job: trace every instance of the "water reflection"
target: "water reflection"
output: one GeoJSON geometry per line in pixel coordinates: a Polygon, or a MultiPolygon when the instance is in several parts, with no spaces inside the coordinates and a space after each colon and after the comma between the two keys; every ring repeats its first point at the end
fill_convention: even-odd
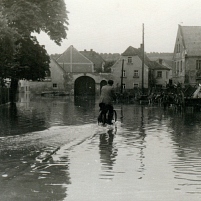
{"type": "Polygon", "coordinates": [[[102,165],[103,174],[102,172],[101,174],[101,178],[110,178],[111,178],[111,180],[114,175],[112,172],[113,167],[115,163],[118,150],[117,149],[113,143],[114,136],[115,134],[113,130],[114,129],[111,129],[107,131],[107,133],[100,134],[100,142],[99,147],[100,161],[102,165]]]}
{"type": "Polygon", "coordinates": [[[68,97],[57,98],[35,97],[30,96],[25,96],[15,105],[8,105],[0,108],[1,118],[0,122],[1,162],[1,188],[0,193],[15,197],[19,200],[26,200],[29,195],[35,201],[42,197],[51,200],[89,200],[93,195],[94,200],[104,200],[107,196],[107,200],[133,200],[144,201],[156,197],[156,201],[165,200],[191,200],[195,201],[200,200],[201,186],[201,167],[200,163],[201,157],[201,112],[187,113],[176,113],[171,107],[164,111],[162,107],[154,106],[128,105],[114,105],[118,115],[117,130],[110,130],[105,132],[104,128],[99,128],[96,121],[99,107],[96,100],[92,99],[68,97]],[[45,150],[60,147],[61,156],[54,158],[58,155],[58,151],[54,152],[54,157],[42,162],[37,162],[37,156],[45,150]],[[63,144],[73,144],[73,146],[62,149],[63,144]],[[79,196],[80,189],[84,189],[79,196]],[[19,136],[11,136],[19,134],[19,136]]]}
{"type": "Polygon", "coordinates": [[[141,125],[139,129],[139,132],[140,140],[138,141],[140,146],[139,147],[139,155],[140,167],[138,171],[142,173],[142,176],[138,178],[141,179],[142,179],[142,177],[145,173],[144,174],[145,168],[144,159],[145,157],[144,153],[144,149],[146,149],[145,140],[146,134],[145,130],[146,132],[146,129],[144,123],[144,108],[145,107],[141,106],[141,125]]]}
{"type": "Polygon", "coordinates": [[[35,131],[44,130],[46,127],[45,120],[44,116],[39,116],[34,113],[30,113],[30,112],[27,113],[20,109],[16,104],[17,103],[13,103],[11,104],[6,106],[0,107],[0,114],[1,118],[0,125],[1,129],[0,132],[0,136],[13,135],[17,135],[35,131]]]}
{"type": "Polygon", "coordinates": [[[94,96],[75,96],[74,98],[74,102],[75,106],[78,106],[83,107],[87,109],[88,108],[92,108],[90,107],[94,108],[96,104],[95,103],[96,97],[94,96]]]}
{"type": "Polygon", "coordinates": [[[201,166],[200,162],[201,158],[201,151],[200,147],[201,137],[201,133],[200,113],[192,113],[190,114],[186,114],[182,116],[178,116],[174,115],[174,120],[170,121],[170,125],[172,129],[172,133],[171,137],[174,142],[174,146],[173,146],[176,156],[169,162],[173,165],[174,169],[175,177],[178,181],[178,186],[175,188],[189,193],[200,194],[201,184],[200,174],[201,166]]]}
{"type": "Polygon", "coordinates": [[[116,130],[111,129],[107,131],[107,133],[100,134],[100,138],[99,136],[100,142],[99,147],[100,161],[102,165],[102,169],[103,173],[101,173],[101,179],[105,179],[104,178],[108,179],[109,177],[111,180],[114,175],[112,172],[114,164],[115,164],[117,154],[118,150],[117,149],[113,143],[114,135],[115,137],[116,130]]]}
{"type": "Polygon", "coordinates": [[[67,184],[70,184],[70,176],[68,170],[68,161],[58,163],[51,160],[47,162],[39,163],[35,162],[35,158],[38,154],[33,146],[32,147],[24,148],[12,150],[1,151],[0,158],[1,158],[0,179],[0,187],[1,201],[14,200],[18,200],[23,201],[32,200],[36,201],[45,200],[63,200],[66,196],[67,184]],[[9,163],[7,162],[9,158],[9,163]]]}
{"type": "Polygon", "coordinates": [[[53,126],[87,124],[91,122],[96,122],[97,117],[96,110],[95,97],[84,98],[75,98],[70,96],[68,97],[64,97],[50,98],[37,96],[33,98],[29,93],[19,94],[19,102],[4,106],[0,107],[0,114],[1,118],[0,123],[1,130],[0,131],[0,136],[9,135],[18,135],[27,133],[31,132],[44,130],[53,126]]]}

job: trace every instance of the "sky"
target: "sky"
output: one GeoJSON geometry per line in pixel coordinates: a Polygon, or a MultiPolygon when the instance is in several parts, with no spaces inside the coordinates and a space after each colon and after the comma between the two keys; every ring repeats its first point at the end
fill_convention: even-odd
{"type": "Polygon", "coordinates": [[[79,51],[88,50],[92,49],[98,53],[122,53],[130,46],[138,48],[142,42],[143,30],[143,23],[144,25],[144,38],[145,52],[173,52],[178,28],[178,25],[185,26],[201,26],[201,14],[200,10],[201,6],[201,0],[65,0],[68,13],[69,23],[67,34],[67,39],[63,40],[61,46],[56,45],[46,34],[42,33],[36,37],[41,45],[45,45],[48,54],[62,54],[71,44],[79,51]]]}

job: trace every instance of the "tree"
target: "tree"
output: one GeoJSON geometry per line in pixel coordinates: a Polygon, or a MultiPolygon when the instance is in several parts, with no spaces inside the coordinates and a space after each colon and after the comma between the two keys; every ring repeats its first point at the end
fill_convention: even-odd
{"type": "Polygon", "coordinates": [[[21,79],[25,78],[29,80],[40,80],[46,76],[46,74],[49,70],[49,65],[50,59],[44,47],[45,46],[40,46],[36,38],[36,37],[31,36],[30,38],[22,39],[17,41],[18,45],[20,45],[20,46],[17,50],[15,55],[16,65],[16,72],[13,72],[15,77],[21,79]]]}
{"type": "Polygon", "coordinates": [[[34,0],[1,0],[0,4],[2,16],[7,20],[8,26],[14,29],[23,36],[30,36],[34,32],[41,33],[39,32],[43,31],[49,35],[51,40],[53,40],[56,44],[60,45],[63,39],[65,39],[67,35],[66,31],[69,29],[67,27],[68,23],[68,19],[67,15],[66,6],[64,0],[34,0]]]}
{"type": "Polygon", "coordinates": [[[1,78],[11,77],[11,94],[16,93],[16,82],[20,79],[24,78],[26,79],[39,80],[44,78],[49,67],[50,58],[44,47],[39,44],[36,38],[31,35],[33,32],[39,33],[43,30],[57,45],[61,45],[62,40],[67,37],[68,21],[66,6],[64,0],[16,0],[1,0],[0,3],[0,68],[1,78]]]}
{"type": "Polygon", "coordinates": [[[106,61],[104,68],[104,72],[106,73],[110,73],[111,71],[111,67],[114,65],[115,61],[106,61]]]}

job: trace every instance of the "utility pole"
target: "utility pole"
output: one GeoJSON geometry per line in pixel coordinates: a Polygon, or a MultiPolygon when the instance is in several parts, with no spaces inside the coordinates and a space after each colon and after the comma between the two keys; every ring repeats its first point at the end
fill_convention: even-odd
{"type": "Polygon", "coordinates": [[[123,93],[123,78],[124,64],[124,59],[122,60],[122,64],[121,77],[121,96],[123,93]]]}
{"type": "Polygon", "coordinates": [[[142,95],[144,95],[144,24],[143,22],[142,29],[142,95]]]}

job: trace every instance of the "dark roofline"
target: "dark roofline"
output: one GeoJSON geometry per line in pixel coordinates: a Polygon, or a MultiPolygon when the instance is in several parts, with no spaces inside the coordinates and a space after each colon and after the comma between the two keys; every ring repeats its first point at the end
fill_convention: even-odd
{"type": "Polygon", "coordinates": [[[171,69],[155,61],[149,61],[149,65],[148,65],[150,69],[155,70],[171,70],[171,69]]]}

